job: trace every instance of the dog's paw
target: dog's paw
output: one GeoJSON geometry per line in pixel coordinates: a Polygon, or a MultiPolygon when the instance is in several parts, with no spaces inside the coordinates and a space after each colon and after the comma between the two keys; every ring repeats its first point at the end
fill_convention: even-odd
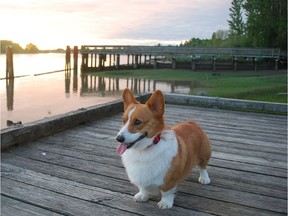
{"type": "Polygon", "coordinates": [[[149,197],[149,195],[148,194],[144,194],[140,192],[138,192],[134,197],[134,199],[133,197],[134,201],[139,202],[144,202],[148,201],[149,197]]]}
{"type": "Polygon", "coordinates": [[[159,209],[168,209],[172,208],[173,204],[173,201],[171,202],[172,201],[162,200],[159,202],[158,201],[157,207],[158,205],[159,209]]]}
{"type": "Polygon", "coordinates": [[[200,176],[198,179],[198,182],[204,185],[210,184],[211,181],[209,177],[204,178],[200,176]]]}

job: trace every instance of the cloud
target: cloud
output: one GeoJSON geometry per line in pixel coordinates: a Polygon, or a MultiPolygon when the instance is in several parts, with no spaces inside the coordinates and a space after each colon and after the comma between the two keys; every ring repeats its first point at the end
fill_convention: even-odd
{"type": "Polygon", "coordinates": [[[128,0],[124,1],[114,0],[71,0],[67,1],[51,0],[47,1],[25,0],[0,0],[0,19],[4,20],[10,17],[10,22],[1,22],[1,29],[9,29],[5,32],[1,33],[1,37],[17,41],[21,40],[30,42],[39,43],[40,47],[62,43],[64,47],[69,43],[93,43],[106,42],[110,39],[110,43],[130,43],[153,43],[163,41],[179,43],[179,41],[188,40],[193,37],[206,38],[211,38],[212,33],[220,29],[228,29],[227,22],[231,0],[212,0],[128,0]]]}
{"type": "MultiPolygon", "coordinates": [[[[213,32],[214,32],[221,28],[227,29],[227,16],[225,16],[225,11],[228,11],[229,5],[221,4],[215,4],[214,1],[183,1],[178,4],[174,3],[169,5],[165,4],[164,8],[162,4],[154,6],[149,15],[142,19],[137,19],[136,17],[137,22],[134,22],[133,25],[128,25],[118,30],[114,36],[122,38],[143,38],[152,39],[175,40],[189,39],[193,37],[206,38],[211,38],[213,32]]],[[[146,5],[146,9],[151,7],[151,5],[146,5]]],[[[223,1],[221,2],[227,3],[227,1],[223,1]]]]}

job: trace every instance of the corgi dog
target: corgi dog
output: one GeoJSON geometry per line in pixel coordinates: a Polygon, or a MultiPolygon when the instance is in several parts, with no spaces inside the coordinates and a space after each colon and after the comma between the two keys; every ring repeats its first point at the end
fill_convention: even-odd
{"type": "Polygon", "coordinates": [[[122,96],[124,107],[124,113],[122,119],[123,124],[116,138],[119,143],[116,151],[121,157],[130,181],[139,188],[139,192],[134,196],[134,200],[138,202],[147,202],[150,196],[161,195],[161,199],[158,203],[159,209],[168,209],[172,207],[174,202],[174,195],[178,183],[186,177],[194,166],[198,166],[200,171],[200,176],[198,180],[201,184],[210,184],[210,179],[206,167],[211,155],[211,146],[208,136],[196,122],[192,121],[183,122],[170,127],[165,123],[164,118],[165,101],[163,93],[159,90],[156,90],[145,104],[140,104],[134,97],[132,93],[129,89],[124,89],[122,96]]]}

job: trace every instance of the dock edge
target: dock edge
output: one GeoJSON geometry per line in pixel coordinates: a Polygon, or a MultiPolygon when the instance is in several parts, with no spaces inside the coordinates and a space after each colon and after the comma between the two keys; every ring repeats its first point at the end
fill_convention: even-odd
{"type": "MultiPolygon", "coordinates": [[[[112,102],[80,109],[66,113],[25,124],[18,126],[9,127],[1,130],[1,150],[7,149],[7,148],[17,144],[22,144],[59,132],[93,121],[116,114],[117,114],[123,110],[123,103],[120,99],[112,102]]],[[[287,104],[281,103],[275,103],[254,101],[233,99],[212,97],[187,95],[168,93],[164,94],[166,103],[171,104],[178,104],[194,106],[199,106],[226,109],[241,109],[255,111],[261,111],[287,114],[287,104]]],[[[152,93],[145,93],[134,97],[142,103],[145,103],[152,93]]]]}

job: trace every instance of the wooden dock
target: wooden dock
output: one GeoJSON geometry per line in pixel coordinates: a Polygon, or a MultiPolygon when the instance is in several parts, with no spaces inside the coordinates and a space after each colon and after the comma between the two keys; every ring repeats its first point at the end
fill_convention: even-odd
{"type": "MultiPolygon", "coordinates": [[[[272,48],[231,48],[209,47],[170,46],[138,46],[104,45],[82,45],[80,51],[82,58],[81,68],[82,72],[93,72],[97,71],[121,69],[154,68],[154,69],[161,68],[200,70],[229,70],[233,71],[240,70],[277,70],[279,66],[279,61],[281,57],[281,53],[280,49],[272,48]],[[223,57],[230,60],[219,60],[223,57]],[[119,61],[121,57],[123,61],[119,61]],[[184,61],[180,59],[187,59],[184,61]]],[[[280,63],[280,68],[285,67],[280,63]]]]}
{"type": "Polygon", "coordinates": [[[204,186],[197,183],[198,173],[196,169],[191,172],[187,179],[179,185],[174,207],[169,210],[161,210],[157,209],[158,196],[145,203],[137,203],[133,201],[133,196],[138,190],[128,180],[120,158],[115,152],[117,144],[115,138],[121,123],[121,113],[109,116],[22,145],[20,143],[1,152],[1,215],[82,215],[171,215],[175,216],[182,215],[231,215],[235,216],[260,215],[287,215],[287,116],[222,110],[218,109],[175,105],[166,105],[166,120],[170,124],[194,118],[207,132],[212,142],[213,152],[208,171],[212,181],[210,185],[204,186]]]}

